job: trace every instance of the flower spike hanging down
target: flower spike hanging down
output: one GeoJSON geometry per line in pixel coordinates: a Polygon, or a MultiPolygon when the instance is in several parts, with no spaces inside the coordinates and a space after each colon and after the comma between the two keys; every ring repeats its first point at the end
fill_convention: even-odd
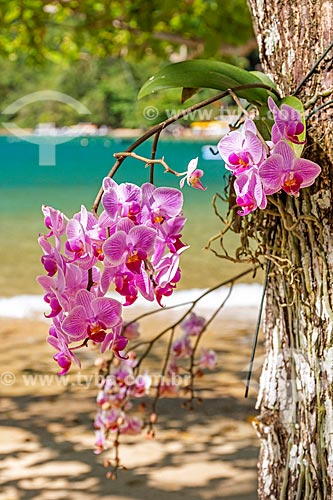
{"type": "MultiPolygon", "coordinates": [[[[40,236],[38,240],[44,254],[41,260],[47,274],[36,278],[45,291],[44,299],[51,309],[47,317],[52,318],[53,324],[50,330],[49,343],[58,351],[54,358],[61,369],[60,374],[67,373],[73,361],[79,363],[78,359],[72,351],[90,342],[99,346],[101,353],[110,348],[118,358],[125,359],[124,353],[128,340],[122,333],[122,305],[118,300],[104,296],[111,286],[124,300],[124,307],[133,304],[140,293],[147,301],[155,300],[161,305],[162,298],[172,294],[180,278],[179,256],[188,246],[181,241],[182,231],[186,220],[182,215],[183,195],[177,188],[156,187],[148,182],[141,187],[130,183],[118,184],[112,179],[106,178],[103,183],[104,193],[102,200],[104,210],[98,218],[83,207],[69,220],[60,212],[50,207],[42,207],[48,234],[40,236]]],[[[202,190],[199,177],[194,181],[199,171],[194,168],[189,173],[189,180],[202,190]]]]}

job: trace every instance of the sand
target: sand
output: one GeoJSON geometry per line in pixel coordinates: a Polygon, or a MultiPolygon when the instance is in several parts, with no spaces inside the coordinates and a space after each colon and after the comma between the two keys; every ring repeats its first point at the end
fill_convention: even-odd
{"type": "MultiPolygon", "coordinates": [[[[85,350],[81,375],[76,369],[65,385],[55,376],[56,366],[52,359],[53,350],[45,343],[48,327],[47,322],[27,320],[0,319],[1,349],[0,357],[1,403],[0,451],[2,460],[0,466],[0,500],[101,500],[105,499],[126,500],[208,500],[212,499],[251,500],[256,499],[258,440],[250,420],[256,415],[255,402],[263,348],[259,348],[250,398],[244,399],[246,371],[250,354],[256,316],[256,311],[243,309],[241,313],[230,310],[211,325],[203,345],[217,350],[218,368],[198,381],[198,387],[205,400],[192,412],[182,409],[180,400],[172,398],[160,400],[156,439],[146,440],[144,436],[126,437],[121,447],[121,457],[128,470],[121,471],[116,481],[107,480],[103,462],[108,456],[108,451],[97,457],[93,452],[94,434],[92,424],[95,412],[94,362],[95,352],[85,350]],[[52,376],[48,382],[39,378],[40,374],[52,376]]],[[[150,335],[167,320],[150,317],[147,322],[145,335],[150,335]]],[[[161,364],[162,344],[149,362],[152,372],[161,364]]]]}

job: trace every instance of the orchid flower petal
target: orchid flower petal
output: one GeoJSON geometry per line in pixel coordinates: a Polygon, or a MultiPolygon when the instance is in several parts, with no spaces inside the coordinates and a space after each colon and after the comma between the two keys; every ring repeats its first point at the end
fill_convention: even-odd
{"type": "Polygon", "coordinates": [[[162,207],[165,212],[171,217],[175,217],[180,213],[183,203],[183,195],[178,189],[165,187],[159,187],[161,188],[156,188],[153,194],[155,201],[159,207],[162,207]]]}
{"type": "Polygon", "coordinates": [[[123,231],[118,231],[118,232],[109,237],[106,241],[103,246],[103,250],[105,255],[113,264],[118,265],[125,260],[126,256],[127,244],[127,234],[123,231]]]}
{"type": "Polygon", "coordinates": [[[259,169],[259,174],[262,182],[264,186],[264,190],[267,196],[278,192],[281,188],[283,183],[283,179],[282,179],[284,167],[284,162],[282,156],[278,154],[273,154],[263,162],[259,169]]]}
{"type": "Polygon", "coordinates": [[[301,175],[303,180],[301,186],[303,188],[311,186],[314,182],[316,178],[320,173],[321,169],[319,165],[309,160],[301,158],[296,158],[294,161],[294,168],[295,174],[298,173],[301,175]]]}
{"type": "Polygon", "coordinates": [[[157,234],[155,230],[151,228],[143,226],[134,226],[130,231],[128,237],[129,240],[133,245],[136,249],[140,249],[149,254],[152,252],[153,248],[156,238],[156,234],[157,234]]]}
{"type": "Polygon", "coordinates": [[[95,315],[98,319],[100,321],[104,324],[106,328],[110,328],[116,325],[121,322],[121,314],[122,308],[121,304],[117,300],[104,297],[100,297],[102,298],[97,298],[92,301],[92,308],[95,315]]]}
{"type": "Polygon", "coordinates": [[[69,336],[78,340],[85,337],[86,335],[87,322],[87,318],[86,313],[83,306],[78,305],[73,308],[69,314],[64,320],[62,324],[62,328],[69,336]]]}

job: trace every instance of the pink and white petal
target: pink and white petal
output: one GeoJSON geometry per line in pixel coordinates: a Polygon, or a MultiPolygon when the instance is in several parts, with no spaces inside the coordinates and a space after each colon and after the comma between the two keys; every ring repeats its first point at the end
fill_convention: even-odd
{"type": "Polygon", "coordinates": [[[282,139],[282,135],[279,129],[275,123],[272,128],[271,136],[273,144],[275,145],[276,144],[282,139]]]}
{"type": "MultiPolygon", "coordinates": [[[[87,217],[86,226],[84,226],[88,230],[90,231],[98,225],[99,221],[91,212],[87,212],[87,217]]],[[[83,221],[82,224],[83,225],[83,221]]]]}
{"type": "Polygon", "coordinates": [[[37,277],[36,280],[42,288],[44,288],[45,291],[49,291],[52,289],[50,288],[54,286],[54,278],[45,275],[41,275],[37,277]]]}
{"type": "Polygon", "coordinates": [[[118,185],[114,180],[109,177],[105,177],[103,180],[103,189],[104,191],[108,191],[113,189],[117,187],[118,185]]]}
{"type": "Polygon", "coordinates": [[[101,351],[101,353],[103,353],[108,349],[110,348],[114,339],[114,334],[113,332],[109,332],[105,337],[100,349],[101,351]]]}
{"type": "Polygon", "coordinates": [[[117,225],[117,231],[124,231],[127,235],[134,225],[134,222],[127,217],[122,217],[124,218],[121,218],[117,225]]]}
{"type": "Polygon", "coordinates": [[[105,267],[100,282],[100,287],[102,294],[103,294],[107,293],[113,278],[118,268],[114,267],[105,267]]]}
{"type": "Polygon", "coordinates": [[[179,184],[181,189],[183,188],[185,183],[186,177],[185,175],[180,181],[180,182],[179,184]]]}
{"type": "Polygon", "coordinates": [[[195,157],[197,158],[191,160],[188,165],[187,170],[187,175],[189,176],[196,170],[198,162],[198,157],[195,157]]]}
{"type": "Polygon", "coordinates": [[[114,220],[118,212],[119,208],[119,202],[117,194],[115,190],[108,190],[110,191],[105,191],[102,197],[102,204],[106,212],[111,219],[114,220]]]}
{"type": "Polygon", "coordinates": [[[253,174],[255,177],[255,182],[253,190],[253,194],[257,204],[257,206],[261,208],[261,206],[263,202],[264,195],[263,186],[261,181],[258,175],[254,174],[253,174]]]}
{"type": "Polygon", "coordinates": [[[134,184],[130,183],[124,183],[119,185],[117,191],[118,197],[121,201],[128,202],[135,201],[140,202],[141,200],[141,188],[138,186],[134,184]]]}
{"type": "Polygon", "coordinates": [[[279,141],[274,148],[273,153],[274,155],[277,154],[282,156],[284,167],[283,165],[283,170],[286,171],[290,171],[292,168],[293,162],[295,158],[295,154],[293,149],[287,142],[283,141],[279,141]]]}
{"type": "Polygon", "coordinates": [[[86,313],[86,317],[88,318],[92,316],[93,312],[91,304],[93,299],[95,298],[94,294],[85,289],[83,289],[78,291],[75,297],[75,301],[77,306],[82,306],[86,313]]]}
{"type": "Polygon", "coordinates": [[[262,164],[259,169],[259,175],[263,184],[265,193],[268,194],[272,194],[277,192],[281,189],[283,182],[285,172],[284,171],[284,164],[282,156],[277,154],[273,154],[267,159],[262,164]]]}
{"type": "Polygon", "coordinates": [[[262,158],[264,153],[264,148],[262,143],[257,136],[253,133],[249,131],[245,135],[246,139],[244,147],[251,155],[255,164],[258,164],[262,158]]]}
{"type": "Polygon", "coordinates": [[[303,179],[301,186],[303,188],[310,186],[313,184],[316,178],[320,174],[321,170],[319,165],[309,160],[301,158],[294,159],[294,167],[293,169],[295,173],[299,173],[303,179]]]}
{"type": "Polygon", "coordinates": [[[143,203],[148,204],[150,204],[152,199],[154,190],[156,189],[154,185],[150,183],[145,183],[141,186],[142,192],[142,199],[143,203]]]}
{"type": "Polygon", "coordinates": [[[62,330],[74,340],[79,340],[85,338],[87,335],[86,328],[87,330],[87,319],[85,309],[81,306],[75,306],[72,310],[62,323],[62,330]]]}
{"type": "Polygon", "coordinates": [[[148,254],[152,252],[154,245],[156,239],[157,233],[155,229],[143,226],[135,226],[129,231],[128,239],[132,244],[134,248],[142,250],[148,254]]]}
{"type": "Polygon", "coordinates": [[[103,245],[103,250],[104,254],[111,263],[115,265],[119,265],[121,263],[126,259],[127,251],[127,234],[123,231],[118,231],[107,239],[103,245]]]}
{"type": "Polygon", "coordinates": [[[272,98],[273,97],[268,97],[268,105],[271,112],[275,115],[280,111],[277,105],[272,98]]]}
{"type": "Polygon", "coordinates": [[[248,191],[250,180],[250,176],[246,173],[243,173],[236,177],[234,184],[234,188],[237,196],[244,196],[244,194],[248,191]]]}
{"type": "Polygon", "coordinates": [[[65,269],[64,282],[64,288],[66,287],[67,291],[70,293],[72,289],[77,289],[82,282],[84,277],[84,273],[82,269],[76,265],[74,264],[68,264],[65,269]]]}
{"type": "Polygon", "coordinates": [[[84,238],[84,233],[83,228],[81,224],[78,220],[74,219],[70,219],[67,226],[66,233],[66,234],[69,239],[72,238],[84,238]]]}
{"type": "Polygon", "coordinates": [[[235,131],[230,133],[224,137],[220,140],[217,146],[220,154],[224,161],[228,162],[228,158],[232,153],[240,151],[242,147],[244,139],[243,135],[239,132],[235,131]]]}
{"type": "Polygon", "coordinates": [[[179,266],[179,255],[175,253],[173,254],[168,254],[161,262],[161,269],[156,278],[159,287],[164,287],[170,283],[176,274],[179,266]]]}
{"type": "Polygon", "coordinates": [[[265,209],[267,205],[267,198],[265,192],[263,191],[262,195],[262,199],[260,204],[258,204],[258,207],[261,209],[265,209]]]}
{"type": "MultiPolygon", "coordinates": [[[[301,115],[298,110],[286,104],[282,104],[280,112],[280,118],[285,121],[292,122],[297,122],[301,123],[302,119],[301,115]]],[[[295,125],[295,130],[296,128],[296,123],[295,125]]]]}
{"type": "Polygon", "coordinates": [[[153,197],[157,206],[162,208],[169,216],[173,217],[179,214],[182,208],[183,204],[183,196],[181,192],[175,188],[162,187],[156,188],[153,194],[153,197]]]}
{"type": "Polygon", "coordinates": [[[256,125],[255,124],[253,120],[249,119],[246,119],[244,123],[243,130],[245,133],[249,131],[255,135],[256,135],[257,131],[256,125]]]}
{"type": "Polygon", "coordinates": [[[81,205],[81,209],[80,212],[76,213],[73,218],[76,219],[85,229],[87,226],[88,218],[87,214],[88,214],[86,207],[83,205],[81,205]]]}
{"type": "Polygon", "coordinates": [[[102,298],[97,298],[92,301],[92,306],[93,312],[95,317],[104,324],[106,328],[110,328],[116,325],[121,322],[121,316],[122,308],[121,304],[117,300],[104,297],[100,297],[102,298]]]}
{"type": "Polygon", "coordinates": [[[153,301],[154,299],[154,292],[151,281],[145,272],[142,272],[136,276],[135,279],[135,283],[139,291],[144,298],[149,301],[153,301]]]}

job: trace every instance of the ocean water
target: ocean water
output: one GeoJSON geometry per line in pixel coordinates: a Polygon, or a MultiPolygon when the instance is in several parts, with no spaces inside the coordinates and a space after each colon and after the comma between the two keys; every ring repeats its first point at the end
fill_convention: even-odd
{"type": "MultiPolygon", "coordinates": [[[[39,233],[44,231],[41,204],[51,205],[70,216],[80,209],[81,204],[91,207],[103,179],[111,168],[114,162],[113,154],[125,150],[131,143],[132,139],[118,139],[99,137],[78,137],[56,147],[56,162],[54,166],[39,165],[39,147],[12,136],[0,136],[1,164],[0,237],[1,272],[0,277],[0,298],[22,296],[41,295],[41,290],[36,281],[36,276],[43,272],[40,262],[41,252],[36,241],[39,233]]],[[[205,193],[185,186],[183,191],[184,197],[184,214],[188,218],[182,239],[191,246],[182,256],[182,280],[179,286],[181,290],[210,287],[244,270],[245,266],[239,266],[218,258],[204,248],[209,238],[220,231],[221,223],[212,210],[211,200],[215,192],[223,192],[225,170],[222,160],[211,155],[207,146],[217,147],[215,141],[162,139],[159,144],[156,158],[164,157],[172,169],[185,172],[188,163],[193,157],[199,156],[199,167],[206,172],[202,180],[207,187],[205,193]],[[207,160],[207,155],[213,158],[207,160]]],[[[133,182],[140,184],[149,180],[149,173],[142,163],[128,158],[114,177],[117,182],[133,182]]],[[[179,179],[172,175],[164,173],[162,167],[155,166],[155,185],[179,186],[179,179]]],[[[138,148],[137,153],[149,158],[151,151],[151,141],[138,148]]]]}

